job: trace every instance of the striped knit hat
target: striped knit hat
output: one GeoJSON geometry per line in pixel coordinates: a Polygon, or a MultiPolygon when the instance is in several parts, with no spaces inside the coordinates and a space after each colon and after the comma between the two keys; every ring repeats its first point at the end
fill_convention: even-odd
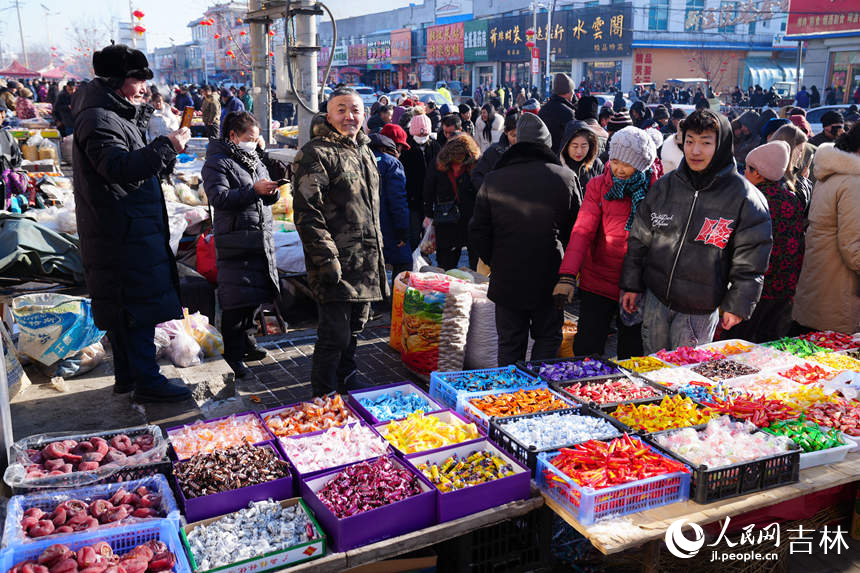
{"type": "Polygon", "coordinates": [[[613,133],[624,128],[624,127],[633,126],[633,123],[627,110],[622,109],[621,111],[614,113],[610,119],[606,129],[608,133],[613,133]]]}

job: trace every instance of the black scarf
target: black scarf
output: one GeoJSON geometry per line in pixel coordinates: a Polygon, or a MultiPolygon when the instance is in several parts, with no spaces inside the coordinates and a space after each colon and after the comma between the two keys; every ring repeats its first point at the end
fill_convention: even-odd
{"type": "Polygon", "coordinates": [[[230,157],[238,163],[253,176],[255,175],[257,169],[261,163],[260,157],[257,152],[250,153],[245,151],[242,149],[228,138],[221,138],[224,145],[228,148],[230,157]]]}

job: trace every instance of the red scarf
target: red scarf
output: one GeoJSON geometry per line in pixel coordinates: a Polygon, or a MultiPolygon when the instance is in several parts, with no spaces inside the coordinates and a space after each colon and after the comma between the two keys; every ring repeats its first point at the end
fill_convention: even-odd
{"type": "Polygon", "coordinates": [[[465,167],[462,163],[452,162],[450,169],[447,171],[447,175],[452,185],[455,197],[459,204],[459,198],[457,180],[465,171],[465,167]]]}

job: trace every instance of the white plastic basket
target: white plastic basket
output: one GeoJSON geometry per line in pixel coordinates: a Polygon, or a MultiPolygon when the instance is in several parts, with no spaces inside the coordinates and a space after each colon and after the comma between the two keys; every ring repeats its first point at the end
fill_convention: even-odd
{"type": "Polygon", "coordinates": [[[843,433],[842,435],[845,445],[818,451],[800,454],[800,468],[801,470],[821,465],[836,463],[843,461],[847,454],[856,448],[858,444],[852,439],[843,433]]]}

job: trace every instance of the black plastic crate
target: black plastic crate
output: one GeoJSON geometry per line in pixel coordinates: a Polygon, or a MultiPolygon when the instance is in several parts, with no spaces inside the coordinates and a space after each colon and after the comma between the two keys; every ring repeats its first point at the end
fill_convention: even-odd
{"type": "MultiPolygon", "coordinates": [[[[704,465],[695,465],[682,456],[663,447],[656,442],[655,436],[677,431],[680,429],[670,429],[644,436],[645,441],[661,452],[691,467],[690,499],[696,503],[705,504],[798,482],[801,448],[792,442],[790,451],[760,459],[709,469],[704,465]]],[[[707,424],[692,427],[698,431],[704,429],[707,424]]]]}
{"type": "Polygon", "coordinates": [[[452,573],[519,573],[549,571],[552,564],[551,546],[552,536],[552,520],[553,512],[545,505],[524,515],[473,531],[460,537],[432,546],[438,557],[437,570],[452,573]]]}
{"type": "Polygon", "coordinates": [[[516,362],[516,367],[520,370],[541,380],[548,383],[553,382],[560,383],[584,381],[603,378],[613,375],[623,374],[622,370],[613,362],[606,360],[595,354],[560,358],[538,360],[520,361],[516,362]],[[539,369],[532,368],[528,365],[534,365],[553,364],[580,360],[591,359],[614,368],[617,372],[595,376],[565,380],[554,381],[539,374],[539,369]]]}
{"type": "Polygon", "coordinates": [[[599,410],[604,411],[614,409],[621,404],[642,404],[651,403],[655,400],[662,400],[663,396],[675,394],[671,390],[642,377],[622,374],[560,382],[549,382],[551,388],[565,397],[599,410]],[[579,383],[585,384],[594,383],[600,383],[610,380],[622,379],[627,378],[657,391],[658,396],[642,398],[620,402],[608,402],[603,404],[599,404],[592,401],[586,401],[566,391],[564,387],[579,383]]]}
{"type": "Polygon", "coordinates": [[[573,446],[575,443],[560,444],[554,447],[539,449],[533,446],[527,446],[512,436],[503,428],[504,424],[513,422],[520,419],[542,417],[557,414],[573,414],[596,417],[607,420],[622,434],[626,432],[631,433],[627,427],[616,420],[598,411],[585,406],[523,415],[505,418],[492,418],[490,422],[489,439],[497,444],[504,450],[531,470],[532,476],[534,476],[537,468],[537,454],[556,451],[560,448],[573,446]]]}

